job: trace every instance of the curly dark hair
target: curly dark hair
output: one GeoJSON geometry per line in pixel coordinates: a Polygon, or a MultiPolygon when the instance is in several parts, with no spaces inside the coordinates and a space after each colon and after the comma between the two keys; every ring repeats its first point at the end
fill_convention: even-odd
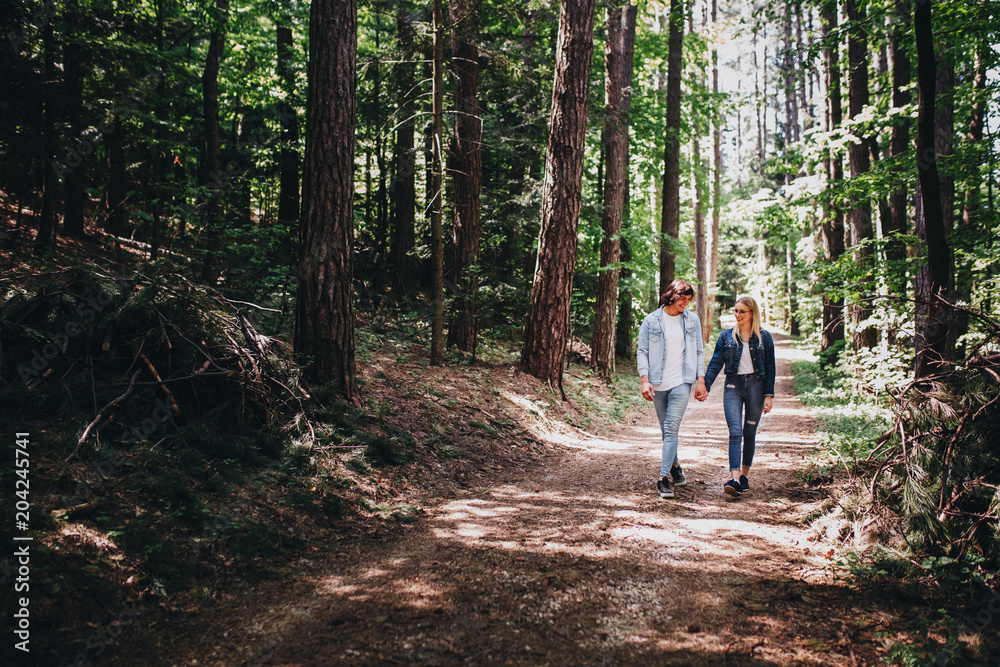
{"type": "Polygon", "coordinates": [[[688,296],[693,298],[695,293],[694,289],[690,283],[682,279],[674,279],[670,284],[660,298],[659,303],[659,307],[667,306],[675,302],[682,296],[688,296]]]}

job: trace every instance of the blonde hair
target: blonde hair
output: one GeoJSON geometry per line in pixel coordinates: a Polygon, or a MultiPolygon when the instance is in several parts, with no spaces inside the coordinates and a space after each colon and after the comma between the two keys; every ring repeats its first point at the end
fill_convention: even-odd
{"type": "MultiPolygon", "coordinates": [[[[755,335],[759,341],[762,341],[761,333],[760,312],[758,305],[752,297],[744,296],[736,300],[736,306],[743,305],[750,310],[752,317],[752,336],[755,335]]],[[[737,324],[733,329],[734,335],[739,337],[739,327],[737,324]]]]}

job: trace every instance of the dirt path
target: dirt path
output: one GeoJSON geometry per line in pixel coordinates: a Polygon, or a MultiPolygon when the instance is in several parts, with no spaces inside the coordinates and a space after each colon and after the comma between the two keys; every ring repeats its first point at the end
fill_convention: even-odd
{"type": "Polygon", "coordinates": [[[750,492],[733,501],[721,492],[727,466],[721,381],[704,404],[692,401],[682,426],[681,457],[690,484],[672,501],[659,500],[653,488],[659,464],[658,431],[652,409],[608,439],[578,438],[564,441],[561,454],[528,469],[526,476],[483,489],[471,489],[427,511],[420,521],[387,540],[352,546],[331,559],[301,562],[302,576],[260,587],[258,599],[244,600],[199,626],[186,647],[175,642],[160,649],[161,664],[183,665],[500,664],[533,665],[712,664],[841,665],[876,663],[874,648],[855,644],[865,614],[854,605],[847,590],[829,583],[823,550],[801,518],[818,504],[793,478],[814,440],[812,420],[791,393],[790,362],[796,353],[778,335],[778,378],[774,411],[763,420],[750,492]]]}

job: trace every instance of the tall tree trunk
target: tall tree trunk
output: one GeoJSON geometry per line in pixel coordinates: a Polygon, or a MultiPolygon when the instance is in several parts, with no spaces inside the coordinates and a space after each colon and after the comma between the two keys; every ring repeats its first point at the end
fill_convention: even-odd
{"type": "Polygon", "coordinates": [[[475,14],[465,0],[453,0],[450,9],[453,28],[451,45],[455,80],[455,132],[451,157],[453,166],[452,177],[455,194],[453,228],[455,258],[451,281],[458,293],[454,303],[455,317],[449,329],[447,344],[475,355],[478,331],[478,319],[476,310],[478,277],[469,270],[478,263],[479,245],[482,229],[480,215],[482,123],[478,95],[478,49],[474,41],[476,30],[475,14]]]}
{"type": "Polygon", "coordinates": [[[784,57],[785,79],[786,123],[786,162],[790,143],[799,142],[797,73],[795,65],[795,56],[791,38],[793,26],[792,0],[786,0],[785,21],[785,48],[784,57]]]}
{"type": "MultiPolygon", "coordinates": [[[[849,112],[852,119],[858,117],[869,101],[868,50],[865,22],[866,15],[858,6],[857,0],[846,0],[847,15],[852,24],[848,33],[849,87],[849,112]]],[[[862,242],[873,238],[873,229],[871,207],[869,202],[856,198],[849,213],[851,229],[851,245],[855,247],[855,257],[860,267],[867,269],[872,267],[874,257],[871,248],[858,247],[862,242]]],[[[872,307],[861,302],[851,305],[851,315],[854,326],[853,345],[855,350],[874,347],[877,339],[877,331],[874,327],[861,325],[871,316],[872,307]]],[[[852,178],[859,178],[870,170],[870,147],[862,136],[862,144],[850,143],[848,152],[852,178]]]]}
{"type": "Polygon", "coordinates": [[[442,0],[433,0],[433,62],[432,121],[431,187],[433,199],[430,207],[431,213],[431,280],[432,308],[430,365],[439,365],[443,364],[444,336],[443,311],[444,290],[443,259],[444,254],[442,217],[443,205],[443,53],[444,28],[443,23],[442,0]]]}
{"type": "Polygon", "coordinates": [[[355,82],[357,29],[357,12],[354,0],[313,0],[310,13],[310,39],[308,73],[307,127],[300,228],[300,278],[297,295],[294,347],[301,360],[307,361],[306,376],[311,382],[332,384],[346,399],[353,399],[355,390],[355,347],[353,305],[353,206],[354,184],[355,82]]]}
{"type": "MultiPolygon", "coordinates": [[[[784,92],[785,104],[784,144],[785,184],[790,185],[794,176],[791,164],[791,145],[798,141],[798,106],[795,63],[791,38],[793,25],[792,0],[786,0],[785,7],[784,53],[783,58],[785,74],[785,88],[784,92]]],[[[786,266],[785,274],[786,290],[788,295],[786,320],[790,335],[799,336],[799,327],[796,314],[797,308],[797,285],[794,279],[795,254],[791,239],[787,239],[785,251],[786,266]]]]}
{"type": "Polygon", "coordinates": [[[291,64],[294,60],[293,51],[293,35],[290,25],[278,25],[276,34],[277,48],[277,74],[282,83],[285,98],[278,103],[277,107],[280,120],[281,134],[281,147],[279,155],[279,188],[278,221],[287,225],[299,219],[299,160],[297,147],[298,141],[298,121],[297,110],[292,102],[295,92],[295,75],[291,64]]]}
{"type": "Polygon", "coordinates": [[[106,144],[108,157],[109,179],[105,200],[107,220],[105,228],[107,232],[115,237],[115,244],[118,248],[118,238],[124,235],[128,222],[128,213],[126,203],[128,189],[127,185],[126,162],[123,140],[124,129],[120,117],[116,117],[114,130],[106,135],[106,144]]]}
{"type": "MultiPolygon", "coordinates": [[[[411,93],[413,86],[413,69],[407,68],[398,80],[398,94],[400,101],[400,120],[397,130],[394,160],[394,178],[389,190],[390,198],[393,203],[392,214],[393,227],[389,261],[392,271],[392,291],[396,294],[405,293],[411,286],[413,263],[409,253],[415,247],[416,167],[416,156],[414,142],[415,135],[416,99],[411,93]]],[[[401,4],[397,11],[397,36],[405,54],[412,53],[415,34],[407,12],[401,4]]],[[[398,67],[406,67],[401,63],[398,67]]]]}
{"type": "Polygon", "coordinates": [[[792,61],[791,30],[791,0],[786,0],[785,5],[784,46],[782,57],[782,68],[784,72],[784,107],[785,111],[783,160],[784,164],[784,181],[786,185],[790,184],[792,179],[789,156],[790,146],[794,140],[792,130],[793,116],[793,106],[795,102],[795,97],[792,61]]]}
{"type": "MultiPolygon", "coordinates": [[[[718,275],[718,269],[721,211],[722,190],[721,183],[723,165],[722,161],[721,134],[723,121],[721,111],[716,106],[713,110],[713,152],[714,170],[712,222],[710,236],[709,269],[708,281],[710,290],[707,298],[706,315],[701,322],[704,342],[711,340],[715,297],[712,291],[716,286],[718,275]]],[[[717,96],[719,92],[718,69],[718,51],[713,43],[712,56],[713,93],[717,96]]],[[[717,0],[712,0],[711,18],[714,30],[717,22],[717,0]]],[[[742,153],[738,149],[737,156],[742,153]]]]}
{"type": "MultiPolygon", "coordinates": [[[[629,267],[632,260],[631,248],[628,240],[628,236],[623,234],[621,241],[621,262],[622,266],[619,276],[620,283],[624,287],[619,291],[618,317],[615,332],[615,355],[623,359],[631,358],[631,334],[634,323],[632,310],[633,306],[633,294],[631,284],[632,273],[629,267]]],[[[623,208],[623,230],[627,230],[630,225],[630,200],[629,189],[626,187],[623,208]]]]}
{"type": "MultiPolygon", "coordinates": [[[[708,265],[705,225],[705,212],[707,208],[707,190],[705,182],[706,171],[704,162],[701,155],[699,111],[692,95],[691,104],[692,146],[691,151],[692,182],[694,186],[692,218],[694,227],[695,285],[695,312],[700,321],[707,319],[708,265]]],[[[705,85],[702,76],[704,71],[697,62],[694,76],[694,83],[699,89],[705,85]]],[[[694,2],[689,17],[689,33],[694,34],[694,2]]],[[[705,34],[707,25],[707,6],[703,6],[703,14],[702,29],[705,34]]]]}
{"type": "Polygon", "coordinates": [[[416,239],[415,234],[416,182],[415,178],[416,156],[414,143],[415,133],[415,123],[411,120],[402,123],[397,130],[395,154],[395,177],[390,192],[394,203],[393,212],[393,231],[389,262],[392,267],[392,291],[396,294],[406,293],[411,287],[414,265],[409,253],[414,248],[416,239]]]}
{"type": "Polygon", "coordinates": [[[671,0],[669,23],[666,126],[661,231],[659,294],[665,292],[667,287],[675,278],[675,247],[679,236],[680,214],[680,133],[681,83],[684,7],[683,0],[671,0]]]}
{"type": "MultiPolygon", "coordinates": [[[[973,155],[981,154],[985,122],[986,103],[987,59],[984,53],[987,46],[979,43],[975,54],[974,75],[973,83],[974,97],[966,139],[973,155]]],[[[982,177],[979,160],[973,160],[967,180],[960,226],[966,228],[979,223],[979,214],[980,210],[979,197],[982,184],[982,177]]],[[[969,301],[971,296],[972,277],[967,275],[956,275],[954,279],[955,289],[955,298],[960,301],[969,301]]],[[[969,314],[965,310],[955,312],[953,330],[955,339],[960,341],[969,328],[969,314]]],[[[965,357],[964,345],[961,354],[958,358],[965,357]]]]}
{"type": "MultiPolygon", "coordinates": [[[[375,258],[384,258],[386,253],[383,245],[388,236],[387,232],[388,220],[388,186],[386,176],[388,171],[386,163],[386,147],[382,128],[385,121],[381,105],[376,105],[374,117],[374,151],[378,176],[376,199],[376,207],[375,232],[372,239],[375,258]]],[[[383,83],[380,57],[382,53],[381,44],[381,23],[382,11],[373,12],[374,26],[375,50],[372,63],[367,67],[373,78],[373,99],[378,100],[383,99],[382,87],[383,83]]]]}
{"type": "Polygon", "coordinates": [[[762,117],[766,116],[766,112],[761,110],[765,103],[761,95],[759,77],[759,69],[757,53],[757,29],[755,24],[753,31],[752,37],[753,55],[754,84],[757,137],[757,152],[758,172],[763,173],[764,157],[764,133],[762,123],[762,117]]]}
{"type": "Polygon", "coordinates": [[[44,81],[42,85],[44,93],[44,102],[42,124],[42,174],[43,190],[41,212],[37,237],[39,249],[54,247],[56,236],[56,226],[55,211],[58,185],[55,160],[55,127],[57,115],[57,103],[53,88],[53,83],[56,77],[54,59],[55,44],[52,21],[48,20],[43,27],[43,37],[44,81]]]}
{"type": "MultiPolygon", "coordinates": [[[[946,238],[950,238],[955,228],[955,179],[952,173],[952,166],[954,162],[955,104],[955,67],[953,41],[949,34],[941,34],[936,46],[937,59],[935,103],[935,150],[937,158],[941,197],[942,214],[946,238]]],[[[950,320],[946,326],[945,358],[954,359],[955,330],[950,320]]],[[[948,277],[948,295],[952,297],[954,285],[954,258],[949,254],[948,277]]],[[[954,312],[948,312],[949,319],[953,319],[954,312]]]]}
{"type": "MultiPolygon", "coordinates": [[[[838,26],[838,11],[835,0],[824,7],[822,17],[822,30],[825,44],[826,78],[828,109],[826,116],[828,120],[828,131],[838,128],[842,122],[841,75],[840,70],[839,47],[837,43],[829,41],[829,36],[838,26]]],[[[845,236],[843,212],[835,202],[827,207],[822,228],[822,234],[825,256],[828,261],[836,261],[844,251],[844,240],[845,236]]],[[[823,298],[822,337],[821,348],[825,351],[830,349],[836,342],[844,340],[843,299],[831,297],[825,292],[823,298]]],[[[839,156],[827,161],[827,176],[830,189],[838,188],[843,176],[843,166],[839,156]]]]}
{"type": "Polygon", "coordinates": [[[152,152],[153,170],[153,190],[156,201],[152,208],[152,219],[149,242],[150,246],[149,256],[151,260],[156,257],[160,249],[165,228],[163,212],[168,195],[166,184],[170,168],[170,163],[166,146],[166,128],[168,117],[165,68],[166,64],[165,54],[164,13],[164,0],[156,0],[156,30],[157,64],[158,72],[156,90],[155,114],[158,120],[157,126],[154,131],[154,143],[152,152]]]}
{"type": "Polygon", "coordinates": [[[605,173],[602,222],[603,234],[600,251],[600,272],[598,276],[595,322],[591,345],[593,367],[600,376],[606,378],[614,377],[615,368],[615,329],[618,298],[619,266],[621,248],[619,237],[622,227],[625,199],[628,186],[628,145],[630,96],[636,13],[635,5],[614,4],[606,9],[605,96],[605,118],[604,139],[606,168],[605,173]]]}
{"type": "Polygon", "coordinates": [[[768,135],[767,116],[767,111],[769,102],[768,93],[768,49],[765,41],[763,52],[762,84],[763,96],[759,104],[761,108],[760,112],[762,119],[762,143],[760,155],[759,170],[759,174],[763,176],[765,172],[765,161],[767,153],[767,139],[768,135]]]}
{"type": "MultiPolygon", "coordinates": [[[[987,79],[987,58],[984,54],[985,46],[980,44],[975,55],[974,76],[973,83],[974,97],[966,139],[972,144],[972,151],[978,151],[984,148],[979,144],[983,141],[987,104],[985,95],[987,79]]],[[[964,199],[962,218],[962,226],[968,226],[974,223],[980,208],[979,195],[982,182],[982,176],[979,161],[973,161],[964,199]]]]}
{"type": "MultiPolygon", "coordinates": [[[[85,56],[78,40],[83,39],[82,16],[79,0],[71,0],[67,6],[67,25],[71,32],[67,35],[64,48],[65,58],[65,77],[67,114],[72,137],[81,137],[85,129],[82,122],[84,115],[83,99],[84,95],[83,87],[85,56]]],[[[65,172],[65,193],[63,231],[66,235],[82,239],[84,233],[84,210],[86,197],[84,176],[85,172],[81,164],[65,172]]]]}
{"type": "Polygon", "coordinates": [[[936,49],[935,134],[935,150],[937,157],[943,216],[945,232],[949,236],[954,230],[955,190],[955,180],[949,168],[954,156],[954,97],[955,71],[954,52],[946,38],[942,38],[936,49]]]}
{"type": "Polygon", "coordinates": [[[806,92],[807,84],[813,74],[804,67],[803,60],[803,54],[808,52],[810,45],[803,42],[802,25],[802,3],[795,3],[796,52],[795,63],[797,75],[796,80],[796,85],[798,96],[798,100],[796,112],[796,142],[800,139],[802,130],[808,130],[814,123],[806,92]],[[800,120],[803,114],[806,118],[804,123],[800,120]]]}
{"type": "Polygon", "coordinates": [[[941,198],[941,183],[939,179],[935,140],[936,68],[933,35],[932,16],[933,0],[915,2],[914,23],[918,70],[918,106],[917,139],[918,178],[921,200],[921,206],[916,219],[916,234],[926,242],[928,262],[918,272],[915,289],[917,305],[915,337],[915,378],[921,378],[941,370],[947,360],[947,343],[948,315],[941,301],[948,299],[950,257],[941,198]]]}
{"type": "Polygon", "coordinates": [[[522,370],[558,388],[562,396],[562,364],[565,354],[581,198],[589,75],[593,44],[594,0],[564,0],[560,8],[559,27],[545,172],[541,222],[536,269],[520,364],[522,370]]]}
{"type": "MultiPolygon", "coordinates": [[[[911,78],[910,58],[902,46],[907,34],[905,27],[908,22],[912,9],[910,0],[902,0],[896,6],[889,38],[889,51],[892,63],[892,107],[901,108],[911,103],[911,96],[908,88],[911,78]]],[[[898,173],[900,178],[893,191],[888,194],[889,216],[882,221],[883,234],[889,238],[886,249],[886,257],[889,262],[901,267],[907,252],[906,243],[892,239],[892,234],[905,234],[907,230],[907,187],[901,169],[898,173]]],[[[909,121],[901,114],[895,117],[891,135],[889,151],[891,157],[897,157],[906,153],[909,148],[909,121]]],[[[891,294],[902,296],[906,293],[905,274],[898,280],[893,279],[893,273],[890,272],[889,290],[891,294]]]]}
{"type": "Polygon", "coordinates": [[[203,102],[203,118],[205,137],[204,169],[206,176],[203,182],[209,185],[211,194],[206,211],[205,229],[207,252],[201,278],[209,285],[215,285],[219,276],[217,266],[223,245],[222,241],[223,227],[222,204],[224,197],[225,180],[222,173],[219,116],[218,79],[225,43],[226,25],[228,20],[229,0],[216,0],[215,13],[202,80],[203,102]]]}

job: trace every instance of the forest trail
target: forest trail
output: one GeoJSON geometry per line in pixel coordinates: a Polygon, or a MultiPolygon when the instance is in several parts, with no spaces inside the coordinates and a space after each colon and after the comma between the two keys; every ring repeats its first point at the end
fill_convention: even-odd
{"type": "Polygon", "coordinates": [[[877,659],[874,647],[857,641],[857,633],[877,620],[854,603],[848,589],[832,584],[823,547],[802,519],[820,503],[795,477],[815,440],[813,421],[792,393],[791,360],[800,354],[789,347],[787,337],[776,334],[778,373],[774,411],[763,419],[750,492],[735,500],[721,493],[727,466],[721,380],[703,404],[692,400],[682,426],[681,457],[689,483],[674,500],[660,500],[653,489],[659,464],[659,437],[652,406],[632,424],[623,424],[612,437],[566,439],[558,453],[528,468],[527,473],[485,489],[472,489],[427,510],[421,519],[385,540],[355,544],[339,553],[301,562],[302,575],[260,585],[252,599],[226,601],[191,624],[177,640],[162,643],[150,665],[280,665],[475,664],[555,665],[736,664],[811,665],[873,664],[877,659]]]}

